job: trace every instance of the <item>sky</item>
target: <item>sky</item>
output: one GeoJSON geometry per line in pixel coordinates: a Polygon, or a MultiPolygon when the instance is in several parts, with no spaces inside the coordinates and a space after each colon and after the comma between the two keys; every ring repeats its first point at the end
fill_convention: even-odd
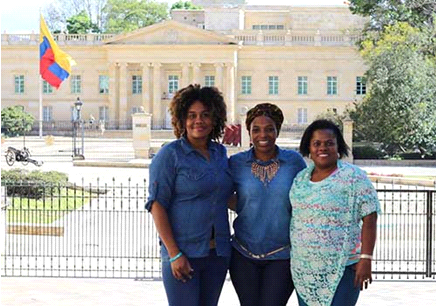
{"type": "MultiPolygon", "coordinates": [[[[39,33],[39,11],[44,5],[53,1],[54,0],[3,0],[1,6],[0,13],[1,11],[1,33],[16,34],[14,33],[29,34],[33,32],[39,33]]],[[[247,0],[247,4],[254,5],[268,4],[273,5],[320,5],[343,5],[344,0],[247,0]]],[[[173,3],[178,1],[177,0],[157,0],[161,2],[173,3]]]]}

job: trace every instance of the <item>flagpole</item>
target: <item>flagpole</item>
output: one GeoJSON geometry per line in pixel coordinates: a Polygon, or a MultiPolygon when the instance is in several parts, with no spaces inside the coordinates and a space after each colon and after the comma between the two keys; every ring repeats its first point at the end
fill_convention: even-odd
{"type": "MultiPolygon", "coordinates": [[[[43,132],[43,112],[42,93],[42,78],[38,67],[38,74],[39,80],[38,84],[39,88],[39,137],[42,138],[43,132]]],[[[41,38],[41,9],[40,7],[40,12],[39,16],[40,16],[39,20],[40,36],[41,38]]],[[[40,41],[40,40],[41,39],[37,40],[40,41]]]]}
{"type": "Polygon", "coordinates": [[[42,79],[40,75],[39,78],[39,99],[39,137],[42,138],[43,132],[43,112],[42,95],[42,79]]]}

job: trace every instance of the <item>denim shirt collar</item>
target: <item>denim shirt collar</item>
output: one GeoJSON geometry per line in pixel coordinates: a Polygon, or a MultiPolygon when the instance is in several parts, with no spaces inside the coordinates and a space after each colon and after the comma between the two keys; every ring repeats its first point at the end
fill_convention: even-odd
{"type": "MultiPolygon", "coordinates": [[[[180,137],[181,145],[183,151],[186,156],[192,152],[196,152],[196,149],[191,146],[193,145],[190,144],[185,136],[181,136],[183,137],[180,137]]],[[[215,151],[216,149],[213,145],[213,143],[210,139],[207,144],[208,150],[212,150],[215,151]]]]}
{"type": "MultiPolygon", "coordinates": [[[[257,160],[255,156],[254,149],[252,146],[247,153],[246,162],[249,163],[253,162],[257,160]]],[[[277,154],[276,158],[280,161],[284,162],[286,159],[284,156],[284,151],[276,145],[275,146],[275,147],[277,154]]]]}

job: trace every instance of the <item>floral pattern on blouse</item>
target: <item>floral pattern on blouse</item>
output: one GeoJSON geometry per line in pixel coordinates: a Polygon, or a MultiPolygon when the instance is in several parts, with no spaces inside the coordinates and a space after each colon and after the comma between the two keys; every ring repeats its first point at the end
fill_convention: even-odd
{"type": "Polygon", "coordinates": [[[292,215],[290,227],[291,253],[291,271],[296,290],[307,305],[330,305],[351,253],[360,254],[361,232],[362,218],[374,212],[380,213],[380,207],[376,191],[364,171],[353,165],[339,160],[337,164],[338,168],[333,174],[319,182],[311,182],[310,178],[314,167],[313,162],[298,174],[290,191],[290,199],[292,207],[292,215]]]}

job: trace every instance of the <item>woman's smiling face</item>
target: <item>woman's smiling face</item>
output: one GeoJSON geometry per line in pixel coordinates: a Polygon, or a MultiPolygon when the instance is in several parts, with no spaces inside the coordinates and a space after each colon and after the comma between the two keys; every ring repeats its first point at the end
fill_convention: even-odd
{"type": "Polygon", "coordinates": [[[275,156],[276,149],[275,144],[278,133],[275,123],[270,117],[264,116],[259,116],[254,119],[250,125],[250,135],[251,141],[254,147],[255,153],[258,159],[264,158],[269,159],[275,156]]]}
{"type": "Polygon", "coordinates": [[[334,133],[331,129],[320,129],[314,131],[310,141],[310,146],[309,148],[310,156],[314,163],[317,168],[323,169],[330,168],[336,166],[338,158],[338,148],[336,135],[334,133]]]}

